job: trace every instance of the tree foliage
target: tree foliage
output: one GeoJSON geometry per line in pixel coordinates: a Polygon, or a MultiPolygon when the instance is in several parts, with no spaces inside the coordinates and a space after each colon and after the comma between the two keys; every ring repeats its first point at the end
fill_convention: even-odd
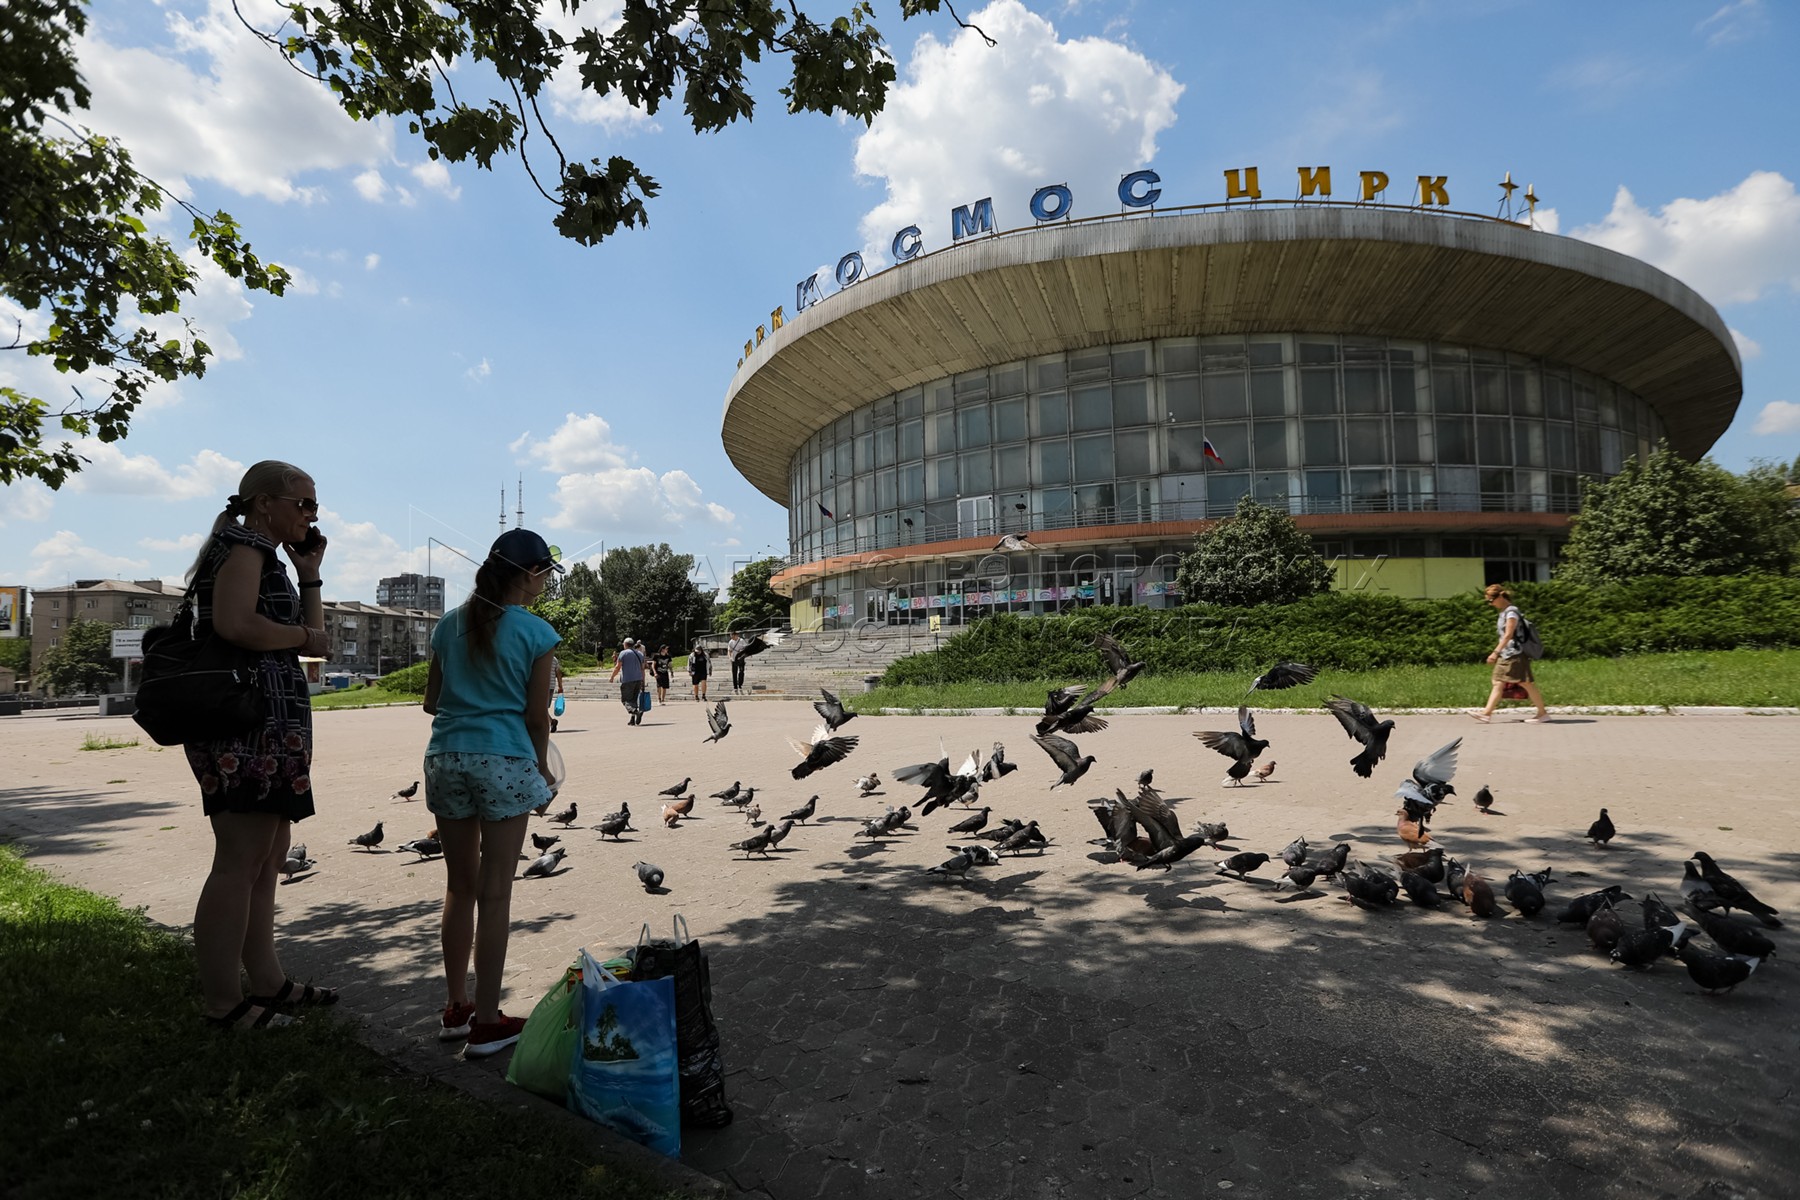
{"type": "Polygon", "coordinates": [[[23,636],[0,638],[0,667],[12,668],[21,678],[30,674],[31,659],[29,629],[25,629],[23,636]]]}
{"type": "Polygon", "coordinates": [[[584,603],[586,612],[572,636],[564,634],[573,649],[618,648],[626,635],[640,638],[653,650],[666,643],[679,653],[708,622],[709,602],[694,581],[695,558],[674,552],[667,543],[609,549],[596,572],[585,563],[574,565],[560,586],[562,604],[584,603]]]}
{"type": "Polygon", "coordinates": [[[786,565],[782,558],[769,558],[750,562],[738,568],[730,580],[729,597],[718,615],[718,625],[727,630],[757,630],[786,624],[790,618],[790,601],[774,590],[770,584],[771,577],[786,565]]]}
{"type": "Polygon", "coordinates": [[[21,321],[0,334],[0,351],[47,359],[60,374],[87,377],[90,396],[74,384],[61,402],[0,386],[0,486],[33,477],[57,489],[84,461],[69,440],[58,441],[54,431],[111,442],[121,439],[151,384],[204,375],[212,349],[185,320],[181,337],[166,329],[198,278],[198,267],[167,239],[149,233],[144,218],[172,201],[191,219],[188,235],[198,253],[250,288],[281,295],[290,279],[286,270],[260,262],[227,212],[205,213],[133,169],[127,149],[65,120],[91,98],[74,61],[73,39],[86,28],[85,0],[12,0],[0,7],[0,198],[0,293],[29,315],[34,333],[21,321]]]}
{"type": "Polygon", "coordinates": [[[1239,606],[1289,603],[1329,589],[1334,573],[1289,514],[1258,504],[1248,495],[1241,498],[1233,515],[1197,535],[1193,551],[1184,557],[1178,571],[1178,583],[1187,602],[1239,606]]]}
{"type": "Polygon", "coordinates": [[[56,644],[44,652],[36,674],[36,682],[59,694],[98,692],[119,674],[119,663],[111,656],[111,633],[117,626],[74,618],[56,644]]]}
{"type": "Polygon", "coordinates": [[[1760,466],[1739,477],[1708,459],[1693,463],[1675,454],[1664,442],[1644,462],[1629,457],[1618,474],[1607,480],[1584,480],[1581,511],[1572,519],[1571,534],[1555,574],[1558,580],[1592,585],[1641,578],[1733,575],[1754,571],[1785,573],[1794,567],[1800,522],[1785,493],[1785,472],[1772,466],[1760,466]]]}
{"type": "MultiPolygon", "coordinates": [[[[564,236],[591,246],[622,228],[643,225],[658,185],[631,160],[617,155],[582,162],[569,159],[540,109],[540,98],[559,68],[574,67],[584,90],[654,115],[677,97],[695,132],[714,132],[755,113],[747,72],[766,56],[786,56],[791,71],[780,91],[789,113],[845,114],[869,122],[882,109],[896,70],[866,0],[856,0],[844,15],[817,20],[792,3],[762,0],[628,0],[615,24],[587,24],[571,36],[544,19],[542,0],[390,0],[386,3],[291,1],[280,32],[254,31],[303,72],[327,84],[347,113],[356,118],[399,117],[423,140],[431,158],[491,167],[494,158],[516,153],[540,194],[557,206],[556,229],[564,236]],[[548,149],[534,164],[528,143],[536,134],[548,149]],[[489,96],[474,92],[476,75],[495,81],[489,96]]],[[[939,11],[943,0],[899,0],[902,18],[939,11]]],[[[571,1],[558,4],[580,21],[586,15],[571,1]]]]}

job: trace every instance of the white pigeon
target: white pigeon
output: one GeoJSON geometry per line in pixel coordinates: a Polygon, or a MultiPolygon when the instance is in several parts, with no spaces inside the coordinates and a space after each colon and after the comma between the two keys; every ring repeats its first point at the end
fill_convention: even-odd
{"type": "Polygon", "coordinates": [[[877,773],[872,772],[868,775],[856,778],[855,783],[861,795],[866,796],[878,790],[881,786],[881,781],[877,773]]]}

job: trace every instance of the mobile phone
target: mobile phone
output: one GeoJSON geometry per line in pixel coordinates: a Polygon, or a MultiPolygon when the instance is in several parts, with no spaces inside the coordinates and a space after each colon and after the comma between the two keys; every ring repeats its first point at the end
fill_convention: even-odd
{"type": "Polygon", "coordinates": [[[302,555],[310,554],[316,551],[324,541],[323,535],[316,526],[312,526],[303,540],[297,543],[288,543],[288,548],[294,553],[302,555]]]}

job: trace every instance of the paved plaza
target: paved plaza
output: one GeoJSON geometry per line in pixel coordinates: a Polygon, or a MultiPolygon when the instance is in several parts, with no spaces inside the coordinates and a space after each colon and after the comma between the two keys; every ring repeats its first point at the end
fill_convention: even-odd
{"type": "MultiPolygon", "coordinates": [[[[1224,715],[1119,715],[1108,730],[1075,738],[1099,763],[1074,788],[1047,789],[1056,774],[1023,716],[863,716],[842,731],[862,738],[848,762],[796,783],[786,736],[805,737],[817,719],[801,702],[736,704],[729,738],[709,746],[699,705],[676,702],[629,730],[616,704],[574,703],[556,736],[580,810],[561,875],[517,884],[506,1007],[525,1014],[584,943],[603,958],[682,913],[709,950],[736,1122],[685,1136],[684,1162],[756,1197],[1186,1197],[1778,1197],[1791,1195],[1800,1157],[1795,1081],[1800,1059],[1800,938],[1776,930],[1780,954],[1732,995],[1704,997],[1676,962],[1629,973],[1589,951],[1584,934],[1549,917],[1475,919],[1462,907],[1361,912],[1332,889],[1303,895],[1217,874],[1205,849],[1164,875],[1106,862],[1085,804],[1150,768],[1183,822],[1226,821],[1230,848],[1276,851],[1291,839],[1349,840],[1365,862],[1398,852],[1392,791],[1416,758],[1462,735],[1460,793],[1433,825],[1441,844],[1500,884],[1512,869],[1554,868],[1550,904],[1613,882],[1677,902],[1682,859],[1704,849],[1776,907],[1800,920],[1800,816],[1791,795],[1800,719],[1792,716],[1596,716],[1526,727],[1514,711],[1483,727],[1460,715],[1400,716],[1390,758],[1365,782],[1347,767],[1355,748],[1325,713],[1259,715],[1278,767],[1269,784],[1221,789],[1225,761],[1189,735],[1232,726],[1224,715]],[[1022,768],[982,792],[995,815],[1039,820],[1051,845],[951,882],[922,872],[947,857],[944,812],[879,842],[856,836],[863,819],[918,795],[890,781],[894,767],[940,756],[940,740],[955,762],[999,739],[1022,768]],[[736,780],[755,786],[766,819],[820,794],[819,815],[765,860],[730,852],[746,821],[708,796],[736,780]],[[658,821],[656,791],[692,775],[695,818],[670,831],[658,821]],[[637,832],[603,845],[589,825],[629,801],[637,832]],[[1620,830],[1610,849],[1591,848],[1580,836],[1604,804],[1620,830]],[[665,868],[667,894],[645,894],[631,868],[641,858],[665,868]],[[876,769],[883,794],[860,800],[852,779],[876,769]],[[1491,816],[1466,803],[1482,782],[1498,797],[1491,816]]],[[[436,936],[442,865],[391,849],[432,827],[424,804],[389,799],[417,777],[429,719],[417,708],[318,713],[314,778],[321,814],[296,828],[319,866],[280,890],[279,930],[290,974],[339,986],[376,1047],[424,1071],[500,1073],[506,1061],[461,1065],[433,1038],[442,998],[436,936]],[[345,845],[380,819],[386,824],[382,854],[345,845]]],[[[145,907],[156,921],[186,927],[210,856],[210,837],[180,749],[81,750],[84,736],[137,738],[129,719],[42,716],[0,720],[0,831],[58,877],[145,907]]]]}

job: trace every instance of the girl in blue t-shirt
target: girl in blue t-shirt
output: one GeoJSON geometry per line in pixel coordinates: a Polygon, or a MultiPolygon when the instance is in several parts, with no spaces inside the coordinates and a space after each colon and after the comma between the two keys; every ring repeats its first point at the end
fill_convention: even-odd
{"type": "Polygon", "coordinates": [[[436,815],[447,875],[441,934],[447,990],[440,1040],[466,1039],[465,1056],[493,1054],[515,1043],[526,1021],[501,1013],[498,1001],[510,930],[510,900],[513,878],[531,810],[547,805],[554,792],[547,760],[554,648],[560,640],[551,625],[523,608],[540,597],[551,571],[561,572],[559,553],[534,532],[517,528],[501,534],[477,572],[469,600],[443,618],[434,631],[424,710],[434,718],[423,770],[428,808],[436,815]],[[472,949],[475,969],[474,1001],[469,1000],[467,977],[472,949]]]}

